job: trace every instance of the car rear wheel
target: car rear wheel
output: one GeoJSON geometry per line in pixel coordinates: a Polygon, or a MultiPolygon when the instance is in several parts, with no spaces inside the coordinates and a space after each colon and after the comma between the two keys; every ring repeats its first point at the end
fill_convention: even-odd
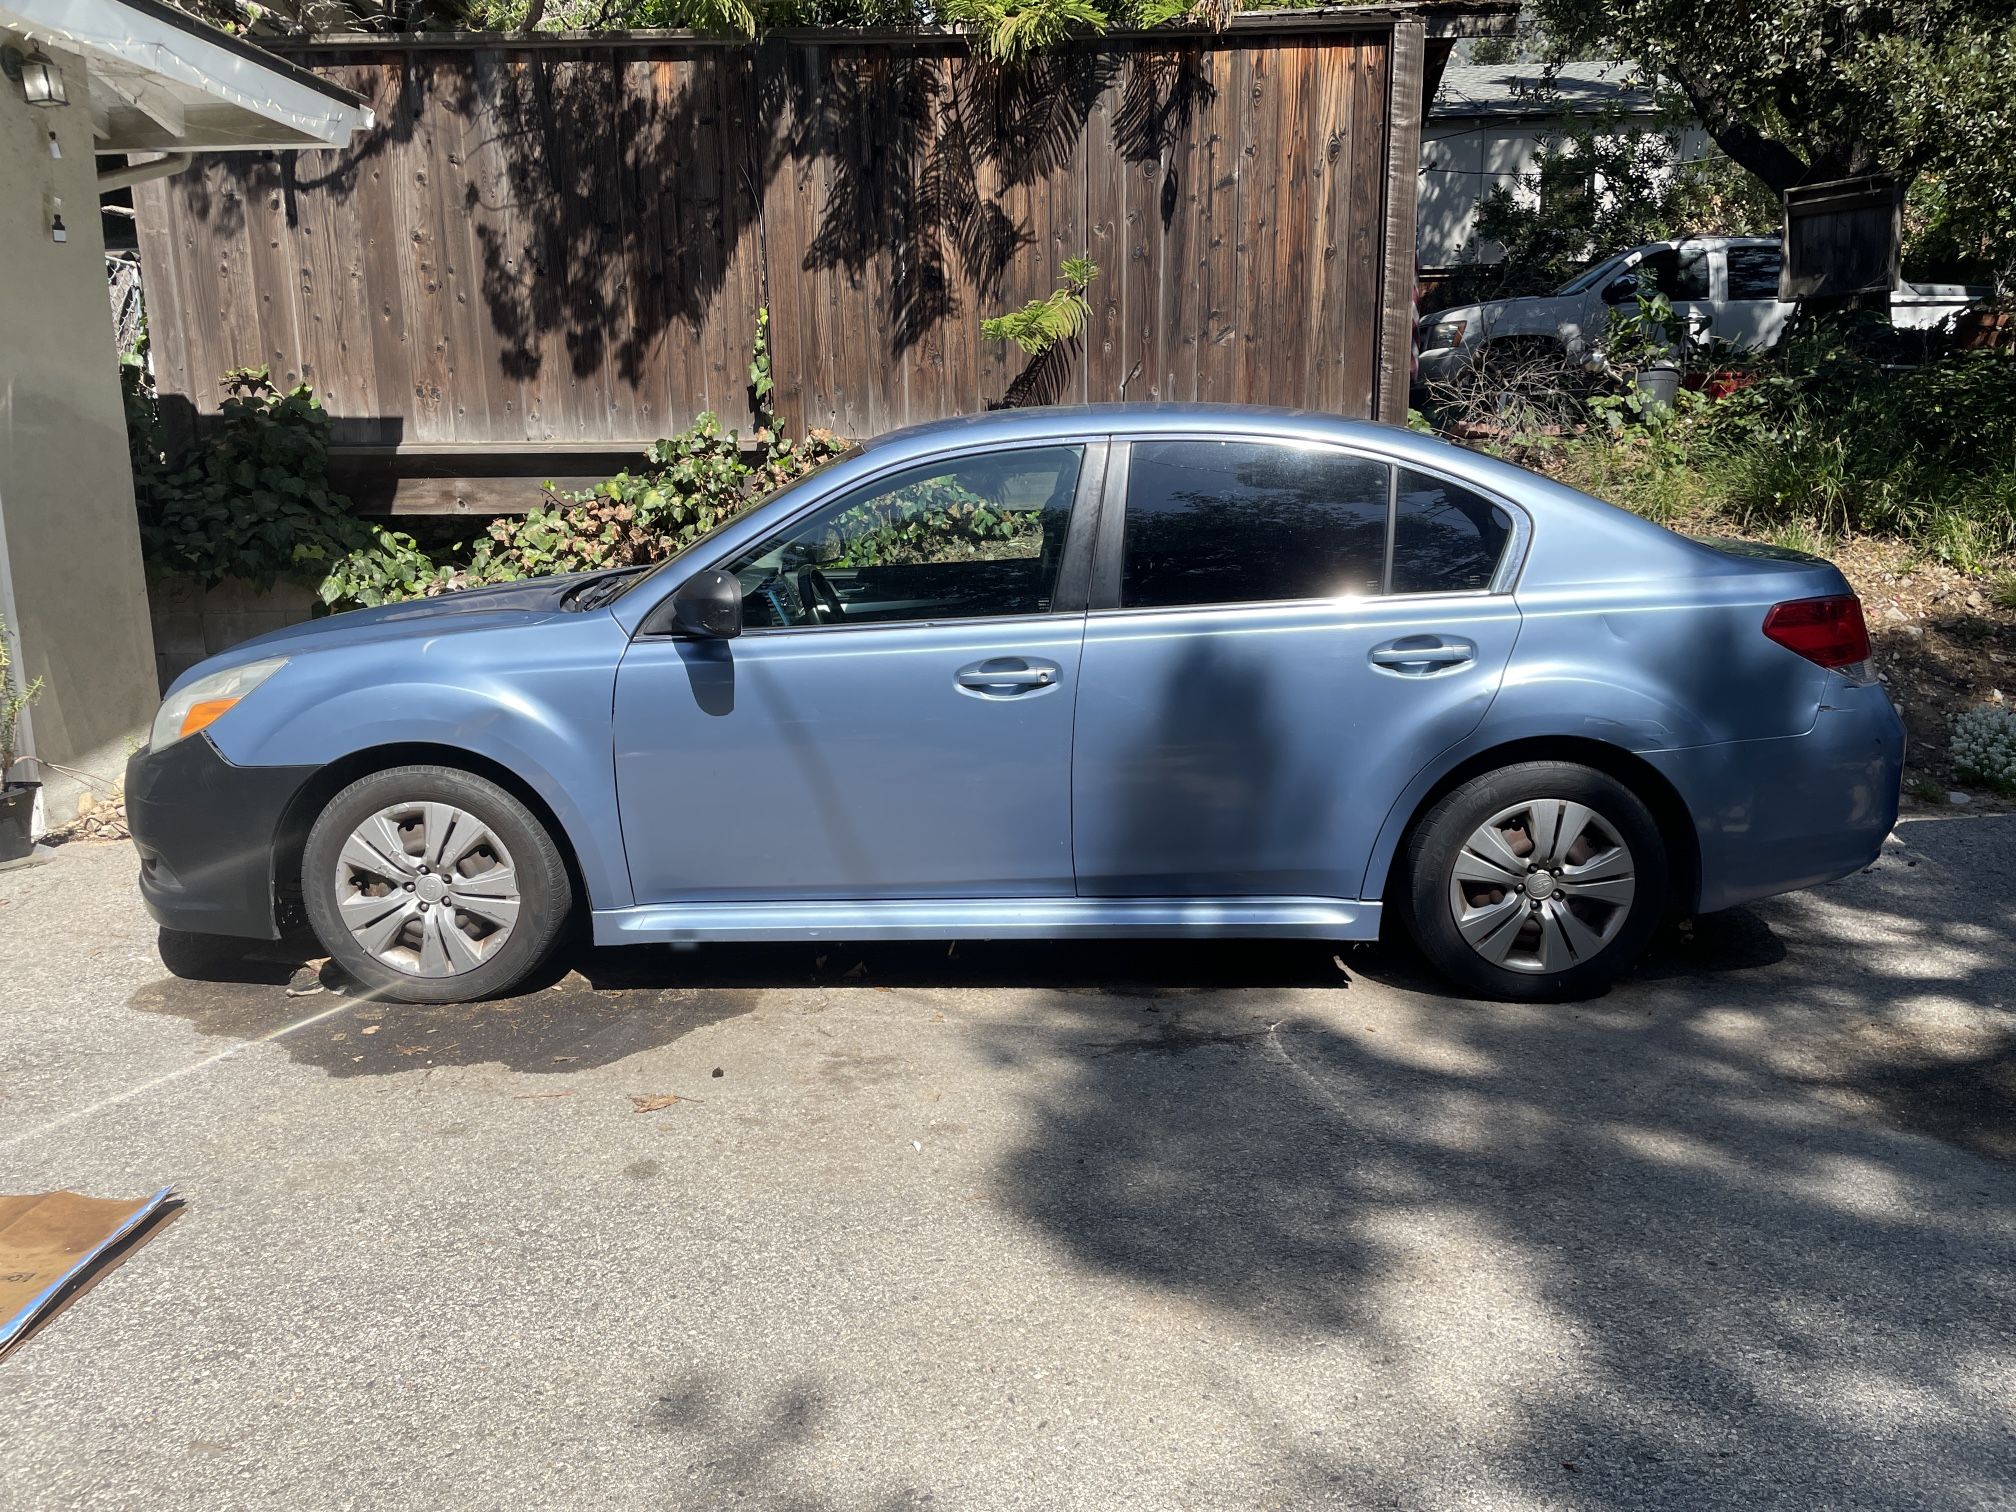
{"type": "Polygon", "coordinates": [[[303,892],[311,927],[330,957],[373,995],[417,1003],[463,1002],[504,994],[550,956],[571,911],[572,889],[559,849],[538,819],[515,797],[488,779],[442,766],[408,766],[371,774],[340,791],[312,826],[304,854],[303,892]]]}
{"type": "Polygon", "coordinates": [[[1576,763],[1543,761],[1518,764],[1471,779],[1447,794],[1417,823],[1408,840],[1401,907],[1406,927],[1435,967],[1461,985],[1485,997],[1542,1001],[1593,995],[1611,984],[1635,962],[1660,920],[1669,892],[1668,859],[1658,824],[1643,802],[1618,779],[1576,763]]]}

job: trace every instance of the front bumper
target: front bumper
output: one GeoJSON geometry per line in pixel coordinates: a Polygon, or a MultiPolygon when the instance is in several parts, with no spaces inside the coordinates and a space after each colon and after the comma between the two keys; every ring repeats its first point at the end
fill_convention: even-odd
{"type": "Polygon", "coordinates": [[[1905,734],[1901,719],[1881,686],[1854,687],[1844,680],[1830,693],[1811,730],[1800,736],[1728,743],[1645,755],[1673,784],[1695,818],[1702,867],[1697,911],[1705,913],[1836,879],[1868,866],[1877,856],[1898,815],[1905,734]]]}
{"type": "Polygon", "coordinates": [[[1475,348],[1458,347],[1434,348],[1419,352],[1416,357],[1415,376],[1420,384],[1435,384],[1449,381],[1460,374],[1475,358],[1475,348]]]}
{"type": "Polygon", "coordinates": [[[207,734],[196,734],[156,752],[144,748],[128,762],[125,791],[129,827],[141,859],[140,890],[150,914],[160,925],[173,930],[272,940],[280,937],[275,908],[274,848],[282,815],[315,771],[315,767],[235,766],[222,756],[207,734]]]}

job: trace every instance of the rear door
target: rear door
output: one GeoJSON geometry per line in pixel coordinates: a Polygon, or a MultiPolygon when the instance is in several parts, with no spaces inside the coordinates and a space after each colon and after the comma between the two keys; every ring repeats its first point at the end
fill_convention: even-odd
{"type": "Polygon", "coordinates": [[[1066,440],[930,459],[887,472],[814,506],[762,541],[716,564],[742,583],[746,629],[737,639],[711,642],[639,635],[619,668],[615,700],[615,754],[624,838],[637,902],[1067,896],[1072,890],[1069,787],[1072,713],[1083,633],[1088,544],[1072,528],[1079,491],[1097,489],[1104,441],[1066,440]]]}
{"type": "Polygon", "coordinates": [[[1742,350],[1762,349],[1775,344],[1795,307],[1778,299],[1783,250],[1778,243],[1738,243],[1727,248],[1725,294],[1717,309],[1715,335],[1718,341],[1742,350]]]}
{"type": "Polygon", "coordinates": [[[1427,760],[1477,726],[1497,689],[1520,626],[1507,581],[1526,528],[1523,515],[1452,482],[1335,447],[1261,438],[1139,438],[1114,447],[1079,682],[1072,788],[1077,892],[1099,897],[1268,896],[1356,898],[1376,833],[1402,789],[1427,760]]]}

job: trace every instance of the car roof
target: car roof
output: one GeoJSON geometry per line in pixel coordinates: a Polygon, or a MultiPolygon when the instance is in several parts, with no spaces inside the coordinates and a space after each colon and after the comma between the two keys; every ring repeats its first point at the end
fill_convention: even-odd
{"type": "Polygon", "coordinates": [[[867,449],[935,450],[938,442],[982,445],[997,442],[1087,433],[1156,432],[1194,432],[1201,428],[1230,433],[1321,435],[1335,440],[1346,429],[1371,435],[1390,434],[1392,428],[1319,411],[1281,407],[1192,402],[1179,403],[1139,401],[1006,409],[931,421],[887,432],[863,443],[867,449]]]}

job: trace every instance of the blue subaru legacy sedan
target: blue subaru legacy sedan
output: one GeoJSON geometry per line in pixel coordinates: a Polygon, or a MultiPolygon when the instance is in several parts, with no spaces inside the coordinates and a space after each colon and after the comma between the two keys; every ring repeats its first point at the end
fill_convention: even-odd
{"type": "Polygon", "coordinates": [[[1896,817],[1904,731],[1873,675],[1861,608],[1836,568],[1790,551],[1692,540],[1519,469],[1403,430],[1310,414],[1225,407],[1124,405],[1006,412],[901,430],[855,449],[787,486],[656,568],[539,580],[336,616],[260,637],[192,669],[174,684],[126,785],[146,904],[166,930],[272,939],[304,920],[336,962],[375,994],[427,1003],[502,994],[536,968],[583,913],[597,943],[1214,935],[1371,940],[1391,913],[1455,985],[1494,998],[1549,999],[1595,992],[1629,968],[1663,914],[1711,911],[1838,877],[1870,863],[1896,817]]]}

